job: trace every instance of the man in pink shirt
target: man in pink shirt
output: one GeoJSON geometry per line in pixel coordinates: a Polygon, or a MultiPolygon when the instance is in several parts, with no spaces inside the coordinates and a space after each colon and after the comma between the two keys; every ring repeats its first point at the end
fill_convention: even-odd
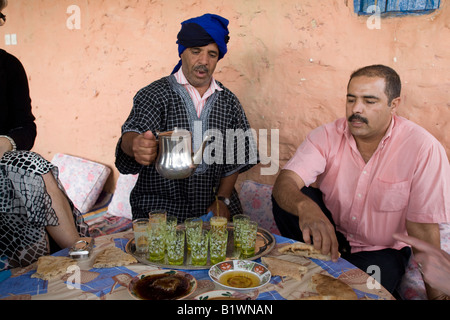
{"type": "MultiPolygon", "coordinates": [[[[333,260],[337,259],[339,250],[343,257],[366,272],[370,266],[378,266],[380,270],[380,283],[390,291],[394,292],[402,277],[411,252],[406,244],[393,238],[394,233],[409,234],[440,248],[439,222],[450,222],[450,166],[444,148],[432,135],[419,126],[395,114],[400,102],[401,83],[398,74],[388,66],[376,65],[362,68],[353,73],[348,84],[346,107],[346,117],[320,127],[312,131],[280,173],[273,190],[275,220],[283,235],[312,244],[324,254],[331,254],[333,260]],[[321,190],[321,195],[306,196],[310,190],[305,187],[314,186],[321,190]]],[[[437,298],[441,293],[427,285],[428,298],[437,298]]]]}

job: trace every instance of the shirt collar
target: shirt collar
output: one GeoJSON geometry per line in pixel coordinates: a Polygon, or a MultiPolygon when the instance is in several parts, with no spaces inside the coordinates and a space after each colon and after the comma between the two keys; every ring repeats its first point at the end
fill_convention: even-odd
{"type": "Polygon", "coordinates": [[[395,124],[396,120],[396,116],[394,115],[392,115],[391,122],[385,135],[382,140],[382,142],[383,142],[391,136],[392,134],[393,129],[396,123],[395,124]]]}
{"type": "MultiPolygon", "coordinates": [[[[174,75],[178,83],[184,86],[190,86],[190,87],[194,88],[188,81],[183,72],[181,67],[174,75]]],[[[213,76],[211,79],[210,87],[207,89],[212,91],[210,92],[214,92],[215,90],[220,91],[224,90],[217,84],[217,83],[214,78],[213,76]]]]}
{"type": "Polygon", "coordinates": [[[396,116],[394,115],[392,115],[391,122],[386,132],[386,133],[382,139],[380,143],[381,148],[384,148],[388,140],[391,136],[393,131],[393,129],[396,123],[396,116]]]}

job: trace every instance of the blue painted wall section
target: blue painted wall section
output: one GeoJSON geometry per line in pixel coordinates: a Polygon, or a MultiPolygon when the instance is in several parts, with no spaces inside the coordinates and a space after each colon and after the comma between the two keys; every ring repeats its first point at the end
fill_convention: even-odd
{"type": "Polygon", "coordinates": [[[440,0],[354,0],[354,11],[359,15],[371,15],[376,12],[373,10],[369,10],[371,6],[377,6],[382,16],[394,16],[413,15],[417,15],[428,14],[440,8],[440,0]]]}

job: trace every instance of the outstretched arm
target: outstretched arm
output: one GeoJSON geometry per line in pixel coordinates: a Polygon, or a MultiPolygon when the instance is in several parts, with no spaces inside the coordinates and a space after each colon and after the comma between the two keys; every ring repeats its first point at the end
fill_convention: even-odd
{"type": "Polygon", "coordinates": [[[305,243],[311,243],[311,238],[313,239],[314,247],[319,250],[324,254],[331,254],[332,261],[337,261],[339,256],[338,251],[338,243],[333,225],[314,201],[300,191],[305,185],[304,181],[294,172],[290,170],[282,170],[277,179],[274,185],[273,191],[273,195],[278,204],[285,210],[299,217],[299,225],[305,243]]]}

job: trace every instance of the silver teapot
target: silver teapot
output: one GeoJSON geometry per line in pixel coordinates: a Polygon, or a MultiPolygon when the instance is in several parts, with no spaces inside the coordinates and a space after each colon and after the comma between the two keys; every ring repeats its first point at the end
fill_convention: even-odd
{"type": "Polygon", "coordinates": [[[176,128],[172,131],[158,133],[159,149],[157,158],[155,164],[156,169],[159,174],[165,178],[170,179],[183,179],[189,177],[195,170],[202,160],[204,148],[210,137],[206,135],[198,150],[194,154],[192,150],[192,144],[191,133],[187,130],[176,128]]]}

